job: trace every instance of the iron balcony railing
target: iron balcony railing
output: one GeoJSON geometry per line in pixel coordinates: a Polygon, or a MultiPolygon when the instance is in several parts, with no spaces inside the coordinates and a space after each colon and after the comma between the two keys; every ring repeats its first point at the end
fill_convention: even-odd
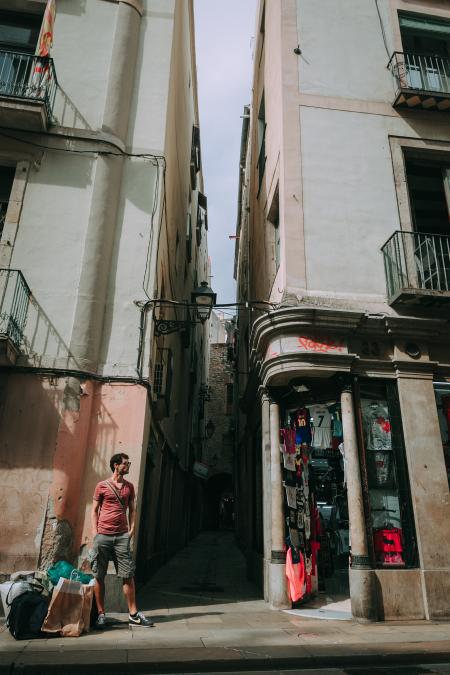
{"type": "Polygon", "coordinates": [[[47,57],[41,57],[25,53],[0,49],[0,96],[42,101],[45,105],[48,117],[52,116],[56,93],[58,85],[53,60],[47,57]]]}
{"type": "Polygon", "coordinates": [[[25,280],[21,271],[12,269],[0,269],[0,337],[6,337],[11,339],[17,347],[21,344],[26,323],[28,309],[31,292],[25,280]]]}
{"type": "Polygon", "coordinates": [[[382,248],[387,285],[388,297],[393,298],[403,289],[418,289],[425,291],[450,292],[450,236],[406,231],[396,231],[387,241],[382,248]]]}
{"type": "Polygon", "coordinates": [[[450,94],[450,58],[448,57],[426,54],[420,54],[409,52],[394,52],[389,62],[388,67],[391,71],[396,81],[398,90],[407,89],[445,94],[450,94]]]}

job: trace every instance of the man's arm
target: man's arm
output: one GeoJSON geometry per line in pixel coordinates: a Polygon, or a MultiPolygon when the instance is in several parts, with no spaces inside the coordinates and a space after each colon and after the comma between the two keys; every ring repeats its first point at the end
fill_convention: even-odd
{"type": "Polygon", "coordinates": [[[91,521],[92,533],[92,537],[95,537],[98,532],[97,531],[98,519],[100,506],[100,502],[99,501],[94,499],[93,502],[91,513],[91,521]]]}
{"type": "Polygon", "coordinates": [[[129,500],[128,509],[128,513],[129,529],[128,533],[131,538],[134,535],[135,527],[136,514],[135,503],[135,498],[134,496],[129,500]]]}

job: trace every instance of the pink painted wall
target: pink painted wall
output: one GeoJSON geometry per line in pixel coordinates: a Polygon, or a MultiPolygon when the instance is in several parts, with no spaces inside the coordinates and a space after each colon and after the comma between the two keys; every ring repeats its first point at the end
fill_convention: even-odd
{"type": "Polygon", "coordinates": [[[22,569],[34,569],[39,556],[42,528],[52,476],[53,458],[63,399],[64,381],[60,380],[51,385],[50,380],[27,374],[16,374],[3,377],[0,382],[0,503],[1,520],[0,573],[8,573],[22,569]]]}
{"type": "Polygon", "coordinates": [[[47,504],[53,498],[55,514],[59,520],[67,520],[74,532],[73,553],[78,555],[81,541],[87,542],[90,536],[90,512],[95,484],[110,475],[109,459],[116,452],[125,451],[133,461],[129,478],[141,493],[149,422],[146,388],[131,384],[105,384],[94,382],[83,382],[79,412],[65,410],[64,401],[65,378],[51,380],[30,374],[14,374],[0,379],[0,507],[2,516],[0,556],[0,573],[8,574],[15,570],[35,569],[38,563],[47,504]]]}
{"type": "MultiPolygon", "coordinates": [[[[89,544],[91,536],[90,515],[93,494],[96,483],[110,476],[109,459],[115,452],[126,452],[132,462],[128,478],[134,485],[137,492],[137,505],[139,510],[145,465],[145,454],[148,436],[149,416],[146,388],[137,385],[112,383],[95,385],[95,391],[93,395],[91,421],[87,443],[85,479],[80,487],[79,516],[75,540],[81,545],[89,544]]],[[[137,542],[138,531],[135,539],[137,542]]]]}

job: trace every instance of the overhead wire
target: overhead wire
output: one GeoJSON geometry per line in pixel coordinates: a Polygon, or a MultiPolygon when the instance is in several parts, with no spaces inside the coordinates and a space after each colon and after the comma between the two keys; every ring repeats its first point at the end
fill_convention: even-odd
{"type": "Polygon", "coordinates": [[[391,53],[388,46],[386,34],[382,17],[380,9],[378,4],[378,0],[375,0],[375,4],[377,11],[378,16],[382,34],[382,36],[386,52],[390,59],[391,53]]]}

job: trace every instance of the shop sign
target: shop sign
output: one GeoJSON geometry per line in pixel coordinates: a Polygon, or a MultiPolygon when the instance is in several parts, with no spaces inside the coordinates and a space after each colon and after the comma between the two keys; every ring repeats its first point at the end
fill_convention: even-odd
{"type": "Polygon", "coordinates": [[[271,341],[267,349],[265,360],[269,360],[283,354],[296,353],[337,354],[348,354],[347,343],[337,338],[323,335],[321,336],[288,336],[279,338],[271,341]]]}
{"type": "Polygon", "coordinates": [[[206,480],[208,479],[209,471],[209,469],[207,465],[201,462],[195,461],[193,465],[193,474],[198,477],[203,479],[206,480]]]}

